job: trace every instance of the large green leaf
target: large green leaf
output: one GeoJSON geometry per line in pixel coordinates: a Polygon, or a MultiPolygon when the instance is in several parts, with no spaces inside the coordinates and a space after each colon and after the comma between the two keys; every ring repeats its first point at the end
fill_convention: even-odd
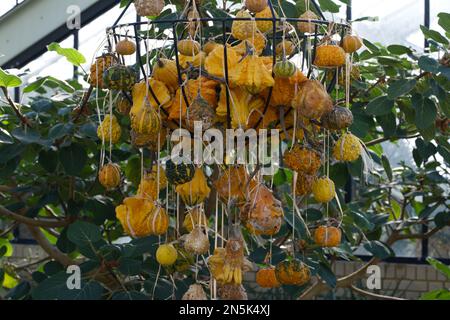
{"type": "Polygon", "coordinates": [[[71,63],[76,66],[80,66],[85,63],[86,63],[86,59],[83,54],[81,54],[78,50],[71,48],[62,48],[59,44],[54,42],[55,43],[52,43],[47,47],[49,51],[53,51],[64,57],[71,63]]]}
{"type": "Polygon", "coordinates": [[[59,153],[59,159],[66,173],[69,175],[77,176],[81,172],[87,161],[87,153],[84,147],[78,144],[74,143],[67,147],[62,148],[59,153]]]}
{"type": "Polygon", "coordinates": [[[450,33],[450,13],[444,12],[442,12],[438,14],[439,20],[438,19],[438,24],[448,33],[450,33]]]}
{"type": "Polygon", "coordinates": [[[427,257],[427,262],[444,275],[450,280],[450,267],[439,261],[431,257],[427,257]]]}
{"type": "Polygon", "coordinates": [[[33,299],[40,300],[97,300],[101,299],[104,290],[102,286],[99,282],[92,280],[87,281],[83,279],[81,281],[81,288],[70,290],[68,287],[67,282],[70,275],[63,271],[48,278],[40,283],[32,292],[33,299]]]}
{"type": "Polygon", "coordinates": [[[2,128],[0,128],[0,144],[12,144],[14,143],[14,139],[13,138],[10,134],[9,132],[2,128]]]}
{"type": "Polygon", "coordinates": [[[393,100],[410,92],[415,86],[417,81],[414,79],[409,80],[407,79],[402,79],[391,83],[387,91],[388,95],[388,99],[393,100]]]}
{"type": "Polygon", "coordinates": [[[78,246],[82,247],[83,246],[89,246],[93,243],[99,242],[102,238],[101,231],[99,227],[93,224],[87,222],[81,221],[77,221],[68,227],[67,234],[67,238],[72,242],[78,246]]]}
{"type": "Polygon", "coordinates": [[[381,96],[376,98],[370,102],[369,103],[366,108],[366,113],[370,115],[379,116],[384,115],[390,113],[394,105],[394,101],[389,99],[387,96],[381,96]]]}
{"type": "Polygon", "coordinates": [[[22,80],[18,77],[14,75],[12,75],[8,73],[1,68],[0,69],[0,87],[12,88],[13,87],[18,87],[22,84],[22,80]]]}
{"type": "Polygon", "coordinates": [[[373,240],[375,241],[371,241],[364,244],[364,248],[371,253],[376,257],[382,260],[395,255],[391,248],[382,242],[377,240],[373,240]]]}
{"type": "Polygon", "coordinates": [[[340,6],[333,1],[331,0],[319,0],[320,7],[323,11],[327,11],[333,13],[338,13],[340,9],[340,6]]]}
{"type": "Polygon", "coordinates": [[[450,300],[450,291],[446,289],[438,289],[423,294],[420,298],[422,300],[450,300]]]}
{"type": "Polygon", "coordinates": [[[439,62],[434,59],[427,56],[423,56],[419,58],[418,64],[421,69],[428,72],[433,72],[431,73],[437,74],[439,71],[439,62]]]}
{"type": "Polygon", "coordinates": [[[420,28],[425,37],[425,38],[434,40],[435,41],[442,44],[447,45],[449,44],[448,40],[441,34],[438,31],[432,30],[422,25],[421,24],[420,28]]]}
{"type": "Polygon", "coordinates": [[[423,130],[428,128],[435,123],[436,118],[437,114],[436,105],[431,99],[427,98],[424,99],[421,95],[415,94],[412,98],[412,103],[415,110],[415,123],[418,129],[423,129],[423,130]]]}

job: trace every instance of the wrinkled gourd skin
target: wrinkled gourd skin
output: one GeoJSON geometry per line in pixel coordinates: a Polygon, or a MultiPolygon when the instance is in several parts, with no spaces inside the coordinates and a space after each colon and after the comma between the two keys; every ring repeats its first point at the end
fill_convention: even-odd
{"type": "Polygon", "coordinates": [[[275,271],[277,279],[281,284],[288,285],[295,285],[300,286],[305,284],[310,281],[311,273],[309,267],[297,259],[292,259],[294,260],[280,262],[276,267],[275,271]]]}
{"type": "Polygon", "coordinates": [[[136,75],[133,69],[130,67],[118,64],[114,64],[103,73],[103,83],[105,88],[112,90],[129,91],[136,82],[136,75]]]}
{"type": "MultiPolygon", "coordinates": [[[[215,49],[209,54],[205,60],[205,68],[208,73],[217,77],[223,78],[225,74],[224,67],[224,49],[223,45],[217,45],[215,49]]],[[[236,52],[236,51],[231,48],[227,48],[227,62],[228,70],[231,70],[234,66],[238,64],[240,57],[236,52]]]]}
{"type": "Polygon", "coordinates": [[[249,11],[253,13],[257,13],[262,11],[269,6],[267,0],[245,0],[245,6],[249,11]]]}
{"type": "Polygon", "coordinates": [[[298,113],[302,116],[308,119],[320,119],[322,115],[331,111],[333,107],[333,103],[331,98],[324,87],[319,81],[315,80],[309,80],[302,83],[297,94],[294,99],[292,103],[293,107],[297,109],[298,113]]]}
{"type": "Polygon", "coordinates": [[[275,235],[280,230],[284,215],[281,203],[278,199],[276,199],[270,190],[262,184],[254,183],[249,186],[249,190],[246,204],[241,209],[240,215],[241,219],[250,232],[259,235],[275,235]]]}
{"type": "MultiPolygon", "coordinates": [[[[216,89],[218,85],[218,81],[211,80],[204,77],[199,78],[201,79],[192,79],[188,80],[184,90],[189,106],[190,107],[200,93],[200,96],[208,103],[211,108],[215,109],[217,106],[217,94],[216,89]]],[[[183,89],[178,89],[171,105],[169,115],[169,120],[179,121],[180,119],[185,122],[187,114],[187,108],[185,99],[183,93],[183,89]]]]}
{"type": "Polygon", "coordinates": [[[117,54],[124,55],[133,55],[136,51],[136,44],[133,42],[127,39],[117,42],[116,49],[117,54]]]}
{"type": "MultiPolygon", "coordinates": [[[[292,107],[292,102],[295,96],[299,89],[300,84],[308,80],[301,71],[297,70],[294,76],[288,78],[280,77],[275,77],[275,81],[272,92],[270,103],[273,106],[283,106],[288,108],[292,107]]],[[[269,93],[269,89],[266,89],[262,95],[267,99],[269,93]]]]}
{"type": "Polygon", "coordinates": [[[242,56],[243,56],[247,53],[247,49],[248,47],[254,50],[255,54],[257,55],[261,55],[265,47],[266,47],[267,41],[266,37],[260,32],[259,31],[255,33],[255,35],[250,37],[250,38],[243,40],[238,44],[232,47],[236,53],[242,56]]]}
{"type": "Polygon", "coordinates": [[[243,87],[250,93],[254,95],[258,94],[265,89],[269,87],[274,87],[275,81],[271,73],[262,62],[261,57],[254,55],[248,55],[240,62],[230,70],[230,82],[232,86],[243,87]]]}
{"type": "Polygon", "coordinates": [[[228,284],[222,284],[224,285],[219,285],[217,292],[220,299],[223,300],[248,300],[248,297],[245,289],[242,285],[228,284]]]}
{"type": "Polygon", "coordinates": [[[198,301],[207,300],[207,296],[202,286],[202,285],[196,283],[191,285],[190,286],[187,292],[183,295],[182,300],[191,300],[198,301]]]}
{"type": "MultiPolygon", "coordinates": [[[[240,40],[244,40],[250,38],[257,30],[257,26],[255,21],[249,20],[234,20],[232,24],[232,28],[231,30],[232,36],[236,39],[240,40]]],[[[251,16],[247,11],[243,10],[240,10],[236,15],[237,18],[251,18],[251,16]]]]}
{"type": "MultiPolygon", "coordinates": [[[[308,21],[300,21],[302,22],[298,22],[298,27],[301,32],[306,33],[314,33],[316,24],[308,21]]],[[[300,19],[309,20],[317,20],[319,19],[317,15],[313,12],[309,10],[307,10],[299,17],[300,19]]]]}
{"type": "Polygon", "coordinates": [[[334,182],[330,179],[326,177],[323,177],[316,180],[315,181],[312,186],[312,192],[316,201],[320,203],[326,203],[331,201],[335,196],[335,187],[334,182]]]}
{"type": "Polygon", "coordinates": [[[353,122],[353,114],[349,109],[344,107],[335,106],[332,111],[323,115],[321,119],[322,126],[330,130],[339,130],[347,128],[351,126],[353,122]]]}
{"type": "Polygon", "coordinates": [[[191,164],[179,163],[181,164],[175,164],[170,158],[166,163],[166,176],[169,182],[174,185],[181,185],[187,183],[193,179],[195,172],[195,167],[191,164]]]}
{"type": "Polygon", "coordinates": [[[362,152],[362,145],[359,139],[355,136],[349,133],[342,135],[336,143],[333,150],[333,155],[336,160],[349,162],[356,161],[360,156],[362,152]]]}
{"type": "Polygon", "coordinates": [[[190,106],[188,110],[186,121],[187,128],[193,132],[195,127],[195,122],[202,122],[202,130],[207,130],[213,126],[215,117],[215,111],[213,107],[200,95],[198,95],[190,106]]]}
{"type": "Polygon", "coordinates": [[[297,178],[296,187],[296,195],[301,196],[307,195],[311,193],[312,189],[312,186],[315,179],[315,176],[310,175],[306,174],[298,174],[297,178]]]}
{"type": "Polygon", "coordinates": [[[246,171],[244,166],[240,166],[236,167],[233,166],[224,171],[222,175],[215,181],[214,185],[221,200],[225,203],[232,201],[239,205],[245,201],[247,184],[249,177],[246,171]]]}
{"type": "Polygon", "coordinates": [[[143,198],[139,197],[128,197],[130,198],[125,198],[122,205],[116,207],[116,216],[122,225],[125,232],[129,235],[133,237],[145,237],[151,235],[152,232],[151,225],[149,222],[150,217],[155,208],[153,202],[143,198]]]}
{"type": "Polygon", "coordinates": [[[100,140],[105,142],[106,143],[110,143],[114,144],[118,143],[121,137],[122,131],[121,127],[117,119],[113,114],[112,118],[110,114],[106,115],[104,119],[100,125],[97,130],[97,135],[100,140]]]}
{"type": "Polygon", "coordinates": [[[197,226],[201,226],[205,227],[208,226],[208,220],[205,213],[203,209],[198,207],[196,207],[186,213],[183,223],[183,227],[189,232],[190,232],[197,226]]]}
{"type": "Polygon", "coordinates": [[[341,230],[335,227],[329,226],[320,226],[315,230],[314,237],[315,243],[323,247],[334,247],[338,246],[341,242],[341,230]]]}
{"type": "MultiPolygon", "coordinates": [[[[257,27],[262,33],[266,33],[273,30],[274,21],[264,20],[259,20],[261,21],[256,21],[257,27]]],[[[272,10],[271,10],[269,6],[268,5],[265,9],[255,15],[256,18],[273,18],[272,10]]],[[[278,15],[275,11],[275,18],[278,18],[278,15]]],[[[275,23],[276,26],[279,23],[275,23]]]]}
{"type": "Polygon", "coordinates": [[[204,64],[206,57],[206,53],[204,52],[199,52],[196,56],[191,56],[179,55],[179,61],[180,65],[183,69],[187,69],[191,66],[196,67],[204,66],[204,64]]]}
{"type": "Polygon", "coordinates": [[[345,64],[345,51],[340,47],[336,45],[320,45],[316,50],[316,56],[314,62],[315,66],[326,68],[334,68],[342,66],[345,64]]]}
{"type": "Polygon", "coordinates": [[[184,242],[184,247],[187,252],[197,255],[207,254],[210,247],[210,244],[208,236],[202,227],[197,226],[185,237],[184,242]]]}
{"type": "MultiPolygon", "coordinates": [[[[232,123],[231,124],[234,129],[239,128],[246,129],[250,127],[249,122],[249,118],[253,111],[261,109],[264,107],[264,100],[251,94],[243,88],[237,87],[229,90],[230,101],[229,99],[230,106],[231,118],[232,123]]],[[[219,103],[216,112],[218,119],[222,121],[226,121],[227,111],[227,101],[226,88],[222,84],[219,103]]]]}
{"type": "Polygon", "coordinates": [[[165,1],[163,0],[135,0],[134,3],[136,10],[136,11],[138,15],[143,17],[154,16],[159,16],[163,9],[165,5],[165,1]]]}
{"type": "Polygon", "coordinates": [[[285,152],[284,158],[284,162],[286,166],[297,172],[311,175],[315,175],[318,171],[321,165],[321,157],[319,153],[314,150],[304,147],[299,146],[301,145],[295,145],[292,149],[285,152]]]}
{"type": "Polygon", "coordinates": [[[111,54],[106,54],[97,58],[95,62],[91,65],[90,71],[89,82],[92,86],[97,87],[104,89],[103,76],[104,72],[116,62],[116,58],[111,54]]]}
{"type": "Polygon", "coordinates": [[[197,168],[194,175],[193,179],[189,182],[184,184],[179,185],[176,187],[176,191],[180,196],[184,203],[189,206],[194,206],[199,204],[203,202],[209,195],[211,190],[208,186],[206,178],[201,168],[197,168]]]}
{"type": "Polygon", "coordinates": [[[276,288],[281,286],[281,285],[276,277],[275,271],[275,267],[266,267],[268,268],[263,268],[258,271],[256,275],[256,281],[259,286],[263,288],[276,288]]]}
{"type": "Polygon", "coordinates": [[[121,171],[119,165],[112,163],[108,163],[110,164],[105,165],[100,169],[99,174],[99,180],[100,184],[108,190],[110,190],[114,189],[120,185],[121,181],[121,171]]]}

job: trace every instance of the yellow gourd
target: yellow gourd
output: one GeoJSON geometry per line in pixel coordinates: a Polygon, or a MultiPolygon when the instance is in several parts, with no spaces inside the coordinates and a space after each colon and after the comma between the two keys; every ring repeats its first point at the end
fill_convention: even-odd
{"type": "Polygon", "coordinates": [[[246,54],[247,52],[247,48],[249,47],[254,50],[254,51],[256,55],[260,55],[263,51],[266,46],[267,41],[265,36],[259,31],[254,34],[256,35],[251,37],[240,42],[239,44],[232,47],[235,51],[237,53],[242,56],[246,54]]]}
{"type": "Polygon", "coordinates": [[[176,191],[180,196],[185,204],[190,206],[194,206],[203,202],[209,195],[211,190],[208,186],[206,178],[201,168],[197,168],[193,178],[190,182],[180,185],[176,186],[176,191]]]}
{"type": "Polygon", "coordinates": [[[314,197],[317,202],[323,203],[330,202],[335,196],[335,187],[334,182],[330,179],[326,177],[325,177],[317,179],[312,186],[312,190],[314,197]]]}
{"type": "MultiPolygon", "coordinates": [[[[270,105],[280,107],[278,106],[283,106],[288,108],[292,107],[292,102],[296,94],[299,90],[300,84],[308,80],[308,79],[301,71],[297,70],[295,74],[291,77],[287,78],[281,77],[275,77],[275,83],[273,87],[270,103],[270,105]]],[[[269,93],[269,89],[267,89],[263,92],[263,96],[267,99],[269,93]]]]}
{"type": "MultiPolygon", "coordinates": [[[[269,32],[269,31],[273,30],[273,26],[274,22],[269,20],[257,20],[256,23],[259,30],[263,33],[269,32]]],[[[271,10],[269,6],[268,5],[265,9],[255,15],[256,18],[273,18],[272,10],[271,10]]],[[[278,15],[275,11],[275,18],[278,18],[278,15]]]]}
{"type": "Polygon", "coordinates": [[[246,18],[249,20],[234,20],[232,24],[232,28],[231,30],[232,36],[236,39],[240,40],[244,40],[250,38],[257,30],[257,26],[255,21],[250,19],[252,18],[252,17],[249,12],[245,11],[246,10],[241,10],[236,14],[236,18],[246,18]]]}
{"type": "Polygon", "coordinates": [[[125,198],[122,205],[116,207],[116,215],[117,219],[121,222],[122,226],[127,234],[133,237],[145,237],[151,235],[152,231],[151,224],[149,223],[149,219],[155,208],[153,202],[143,198],[139,197],[128,197],[130,198],[125,198]]]}
{"type": "Polygon", "coordinates": [[[317,67],[330,68],[336,68],[345,65],[345,50],[340,47],[336,45],[322,45],[317,48],[314,63],[317,67]]]}
{"type": "Polygon", "coordinates": [[[179,55],[179,61],[180,65],[183,69],[187,69],[191,64],[194,67],[200,67],[200,65],[204,66],[204,62],[206,58],[206,53],[204,52],[199,52],[196,56],[191,56],[179,55]]]}
{"type": "Polygon", "coordinates": [[[153,70],[153,78],[164,83],[172,94],[176,91],[179,86],[177,65],[175,61],[163,58],[160,58],[156,63],[153,70]]]}
{"type": "Polygon", "coordinates": [[[115,188],[119,186],[121,181],[121,173],[119,165],[112,163],[108,163],[110,164],[105,165],[100,169],[99,174],[99,180],[100,184],[108,190],[114,189],[115,188]]]}
{"type": "Polygon", "coordinates": [[[243,60],[230,70],[230,81],[233,86],[244,87],[249,93],[254,94],[258,94],[266,88],[271,87],[276,83],[271,73],[262,62],[261,58],[255,55],[249,54],[251,55],[246,56],[243,60]]]}
{"type": "Polygon", "coordinates": [[[363,148],[361,143],[359,139],[355,136],[349,133],[342,135],[335,145],[333,151],[333,155],[336,160],[349,162],[356,161],[360,156],[363,148]]]}
{"type": "Polygon", "coordinates": [[[114,144],[118,142],[119,142],[122,132],[120,125],[117,119],[114,115],[112,116],[108,114],[104,118],[104,119],[98,128],[97,133],[98,138],[106,143],[112,142],[110,143],[114,144]]]}
{"type": "Polygon", "coordinates": [[[156,258],[158,263],[163,266],[168,266],[173,265],[176,261],[178,257],[178,253],[174,246],[171,244],[163,244],[158,247],[156,254],[156,258]]]}
{"type": "MultiPolygon", "coordinates": [[[[224,78],[224,67],[225,69],[224,60],[224,47],[221,45],[217,45],[215,49],[209,54],[205,60],[205,68],[208,73],[215,76],[224,78]]],[[[231,48],[227,48],[227,66],[229,70],[235,66],[239,62],[240,58],[236,51],[231,48]]]]}

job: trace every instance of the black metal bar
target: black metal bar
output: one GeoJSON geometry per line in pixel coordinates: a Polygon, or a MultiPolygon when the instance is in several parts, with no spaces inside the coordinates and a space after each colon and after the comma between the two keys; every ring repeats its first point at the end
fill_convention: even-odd
{"type": "Polygon", "coordinates": [[[186,109],[188,109],[190,104],[185,91],[185,87],[183,84],[182,74],[180,66],[179,57],[178,45],[177,32],[176,27],[177,29],[177,22],[173,23],[173,34],[174,42],[175,54],[176,64],[177,68],[178,80],[182,95],[186,105],[186,109]]]}
{"type": "Polygon", "coordinates": [[[310,4],[311,2],[312,4],[323,20],[326,20],[325,16],[324,16],[320,7],[316,2],[315,0],[310,0],[310,4]]]}
{"type": "MultiPolygon", "coordinates": [[[[430,27],[430,0],[424,0],[424,25],[427,29],[428,28],[430,27]]],[[[428,51],[429,47],[429,43],[427,39],[425,37],[424,45],[425,51],[428,51]]]]}
{"type": "Polygon", "coordinates": [[[313,66],[316,54],[317,43],[317,39],[318,35],[317,36],[318,30],[318,26],[316,23],[315,27],[314,38],[313,52],[311,57],[310,66],[307,77],[310,78],[313,70],[313,66]]]}
{"type": "Polygon", "coordinates": [[[130,0],[115,22],[114,21],[113,27],[117,26],[117,25],[125,14],[126,12],[133,2],[133,1],[130,0]]]}
{"type": "MultiPolygon", "coordinates": [[[[73,44],[74,49],[79,49],[79,31],[78,29],[74,31],[73,35],[74,39],[73,44]]],[[[76,80],[78,80],[78,73],[79,69],[77,65],[76,67],[74,64],[73,71],[73,78],[76,80]]]]}
{"type": "Polygon", "coordinates": [[[347,21],[351,21],[352,19],[352,0],[348,0],[348,5],[346,7],[346,17],[347,21]]]}

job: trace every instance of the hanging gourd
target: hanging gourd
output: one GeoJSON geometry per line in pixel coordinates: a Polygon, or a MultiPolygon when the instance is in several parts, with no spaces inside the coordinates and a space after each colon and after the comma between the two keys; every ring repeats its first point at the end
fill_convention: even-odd
{"type": "Polygon", "coordinates": [[[158,186],[156,180],[152,177],[147,174],[145,174],[142,178],[138,188],[137,195],[146,199],[153,201],[157,200],[158,196],[158,186]]]}
{"type": "Polygon", "coordinates": [[[231,166],[225,170],[219,178],[215,181],[214,185],[220,199],[225,203],[229,203],[229,201],[235,202],[237,206],[241,205],[245,200],[246,194],[246,190],[249,177],[244,166],[240,165],[241,166],[231,166]]]}
{"type": "Polygon", "coordinates": [[[108,190],[111,190],[116,188],[120,185],[121,181],[121,172],[120,167],[118,164],[112,163],[107,163],[109,164],[105,165],[100,169],[99,174],[99,180],[100,184],[108,190]]]}
{"type": "Polygon", "coordinates": [[[161,207],[157,204],[154,209],[150,214],[148,222],[150,225],[151,234],[153,235],[160,236],[166,234],[169,226],[169,217],[165,209],[161,207]]]}
{"type": "Polygon", "coordinates": [[[179,86],[178,74],[176,62],[172,60],[164,58],[159,58],[154,66],[153,73],[153,78],[164,83],[167,87],[171,93],[175,93],[179,86]]]}
{"type": "Polygon", "coordinates": [[[351,126],[353,122],[353,115],[350,109],[344,107],[336,106],[329,112],[323,115],[321,119],[321,123],[324,128],[331,130],[338,130],[345,129],[351,126]]]}
{"type": "Polygon", "coordinates": [[[315,176],[310,175],[301,173],[302,174],[298,174],[297,178],[296,187],[295,191],[297,196],[304,196],[310,194],[312,190],[312,184],[313,184],[315,180],[315,176]]]}
{"type": "Polygon", "coordinates": [[[149,221],[151,215],[155,209],[153,202],[141,197],[130,197],[124,199],[123,204],[119,206],[115,209],[117,219],[119,220],[125,232],[129,235],[133,237],[144,237],[148,236],[152,234],[152,230],[151,225],[149,221]]]}
{"type": "Polygon", "coordinates": [[[131,113],[131,126],[133,130],[140,134],[148,134],[157,135],[160,130],[161,126],[161,121],[160,117],[154,108],[147,103],[147,105],[136,110],[132,108],[131,113]]]}
{"type": "Polygon", "coordinates": [[[295,97],[292,102],[293,107],[297,109],[298,113],[302,116],[308,119],[320,119],[322,115],[326,113],[331,111],[333,107],[333,103],[331,98],[322,84],[317,80],[310,80],[303,82],[299,88],[299,91],[295,97]]]}
{"type": "Polygon", "coordinates": [[[309,282],[311,275],[310,269],[304,263],[297,259],[293,259],[291,260],[287,260],[283,261],[276,265],[275,273],[278,280],[281,284],[288,285],[295,285],[300,286],[305,284],[309,282]]]}
{"type": "Polygon", "coordinates": [[[164,244],[159,246],[156,252],[156,259],[159,264],[163,266],[170,266],[174,264],[177,261],[178,253],[174,246],[171,244],[164,244]]]}
{"type": "Polygon", "coordinates": [[[187,212],[183,222],[183,227],[189,232],[190,232],[197,226],[207,227],[208,225],[208,220],[205,213],[203,209],[199,207],[196,207],[187,212]]]}
{"type": "Polygon", "coordinates": [[[218,285],[217,293],[220,300],[230,300],[235,301],[244,300],[248,300],[248,298],[247,293],[245,289],[242,285],[228,284],[218,285]]]}
{"type": "Polygon", "coordinates": [[[133,130],[130,131],[132,145],[137,148],[147,148],[154,152],[160,151],[163,149],[167,139],[167,129],[164,127],[162,127],[159,134],[140,134],[133,130]]]}
{"type": "Polygon", "coordinates": [[[113,114],[112,116],[108,114],[104,118],[104,119],[100,125],[97,130],[97,135],[100,140],[105,142],[106,143],[110,143],[114,144],[118,143],[121,137],[122,131],[121,127],[116,117],[113,114]]]}
{"type": "Polygon", "coordinates": [[[233,20],[231,32],[234,38],[240,40],[244,40],[250,38],[257,30],[257,26],[255,20],[253,20],[249,12],[245,10],[241,10],[236,14],[236,18],[241,19],[246,19],[244,20],[233,20]]]}
{"type": "Polygon", "coordinates": [[[151,16],[151,17],[160,15],[165,5],[165,1],[163,0],[135,0],[134,3],[137,14],[138,15],[143,17],[147,17],[151,16]]]}
{"type": "Polygon", "coordinates": [[[238,44],[232,47],[236,53],[242,56],[244,56],[247,52],[249,47],[257,55],[261,55],[266,46],[267,42],[267,40],[265,36],[259,31],[258,31],[251,37],[242,41],[238,44]]]}
{"type": "MultiPolygon", "coordinates": [[[[208,73],[214,76],[223,78],[225,73],[224,68],[225,70],[224,45],[217,45],[215,49],[211,52],[210,52],[205,60],[205,68],[208,73]]],[[[227,48],[227,64],[228,70],[232,69],[239,62],[240,58],[238,54],[231,48],[227,48]]]]}
{"type": "Polygon", "coordinates": [[[128,116],[130,112],[132,105],[132,103],[129,98],[122,94],[120,94],[120,96],[118,98],[115,106],[118,113],[122,114],[120,115],[128,116]]]}
{"type": "MultiPolygon", "coordinates": [[[[273,28],[274,22],[277,26],[279,24],[275,22],[268,20],[257,20],[256,23],[257,27],[262,33],[266,33],[273,30],[273,28]]],[[[255,15],[256,18],[273,18],[272,10],[271,10],[269,6],[268,5],[265,9],[255,15]]],[[[278,14],[275,12],[275,18],[277,19],[279,18],[278,14]]]]}
{"type": "Polygon", "coordinates": [[[192,131],[194,130],[195,124],[197,122],[201,122],[203,130],[207,130],[213,126],[215,117],[215,111],[213,108],[199,93],[192,103],[188,109],[186,120],[186,124],[188,129],[192,131]]]}
{"type": "Polygon", "coordinates": [[[266,267],[259,270],[256,274],[256,281],[259,286],[263,288],[277,288],[281,286],[281,285],[277,278],[276,279],[275,267],[270,266],[272,267],[266,267]]]}
{"type": "Polygon", "coordinates": [[[200,28],[200,24],[199,19],[201,18],[196,6],[192,6],[194,7],[188,11],[187,18],[188,22],[186,26],[187,31],[188,29],[189,35],[193,38],[195,38],[200,28]]]}
{"type": "MultiPolygon", "coordinates": [[[[212,108],[216,108],[217,104],[217,94],[216,89],[218,85],[218,82],[214,80],[208,79],[202,76],[196,79],[192,79],[188,80],[184,88],[184,92],[186,96],[189,107],[200,94],[203,99],[207,101],[212,108]]],[[[187,107],[183,92],[183,91],[180,87],[177,91],[170,107],[169,120],[173,120],[177,121],[182,120],[186,120],[188,105],[187,107]]]]}
{"type": "Polygon", "coordinates": [[[267,187],[260,183],[254,183],[249,186],[249,190],[247,196],[247,201],[245,205],[241,207],[240,216],[242,222],[252,234],[259,235],[275,235],[280,230],[284,215],[281,203],[278,199],[275,198],[271,191],[267,187]]]}
{"type": "Polygon", "coordinates": [[[125,56],[126,55],[133,55],[136,51],[136,44],[133,42],[127,39],[126,39],[119,41],[116,46],[116,52],[117,54],[125,56]]]}
{"type": "Polygon", "coordinates": [[[180,196],[185,204],[190,206],[194,206],[199,204],[203,202],[209,195],[211,191],[207,183],[207,181],[202,169],[201,168],[197,168],[194,175],[193,179],[189,182],[177,186],[176,191],[180,196]]]}
{"type": "Polygon", "coordinates": [[[336,143],[333,150],[333,155],[336,160],[341,161],[352,162],[357,160],[361,156],[363,146],[358,138],[352,134],[348,133],[342,135],[336,143]]]}
{"type": "Polygon", "coordinates": [[[202,51],[206,53],[206,55],[208,55],[215,49],[219,46],[220,47],[221,45],[212,40],[208,40],[203,46],[202,51]]]}
{"type": "MultiPolygon", "coordinates": [[[[297,25],[299,29],[302,33],[314,33],[315,31],[316,24],[310,21],[299,21],[297,25]]],[[[318,16],[313,12],[309,10],[306,10],[299,18],[299,19],[306,20],[318,20],[318,16]]]]}
{"type": "Polygon", "coordinates": [[[316,201],[320,203],[326,203],[331,201],[335,196],[336,195],[334,182],[329,178],[327,177],[321,177],[323,178],[316,179],[313,184],[312,187],[312,192],[316,201]]]}
{"type": "MultiPolygon", "coordinates": [[[[275,77],[275,83],[273,87],[270,101],[270,105],[277,107],[281,107],[291,108],[293,100],[298,92],[301,84],[309,79],[298,69],[293,76],[288,78],[280,77],[275,77]]],[[[267,99],[269,95],[269,89],[266,89],[262,95],[267,99]]]]}
{"type": "Polygon", "coordinates": [[[136,74],[134,70],[130,67],[119,64],[114,64],[105,71],[103,75],[103,80],[104,88],[112,90],[129,91],[136,82],[136,74]]]}
{"type": "Polygon", "coordinates": [[[92,65],[90,69],[89,83],[93,86],[95,87],[104,88],[103,77],[104,72],[115,63],[116,63],[117,59],[114,55],[110,54],[103,54],[103,55],[97,58],[96,59],[96,60],[92,65]]]}
{"type": "Polygon", "coordinates": [[[174,185],[181,185],[190,182],[194,178],[195,170],[194,165],[190,164],[181,163],[176,165],[170,158],[166,163],[166,175],[169,182],[174,185]]]}
{"type": "Polygon", "coordinates": [[[335,247],[340,245],[341,241],[341,230],[338,228],[331,226],[319,226],[315,231],[314,236],[314,240],[317,245],[324,247],[335,247]]]}
{"type": "Polygon", "coordinates": [[[190,67],[197,67],[204,66],[204,64],[206,57],[206,53],[201,51],[197,55],[193,56],[187,56],[180,54],[179,57],[179,62],[180,66],[184,69],[188,69],[190,67]]]}
{"type": "Polygon", "coordinates": [[[208,235],[205,233],[204,228],[197,226],[185,237],[184,242],[184,247],[187,252],[197,255],[202,255],[206,254],[209,250],[210,246],[208,235]]]}
{"type": "MultiPolygon", "coordinates": [[[[261,97],[256,97],[251,94],[243,88],[237,87],[229,90],[229,99],[232,123],[231,124],[233,128],[240,128],[245,129],[249,127],[249,117],[252,111],[252,110],[259,109],[264,106],[264,101],[261,97]]],[[[216,110],[217,117],[221,120],[226,122],[227,116],[227,100],[226,89],[225,85],[222,85],[221,88],[220,98],[218,106],[216,110]]]]}
{"type": "Polygon", "coordinates": [[[233,86],[242,87],[246,89],[250,93],[254,95],[258,94],[266,88],[273,87],[275,81],[271,73],[262,62],[260,57],[252,54],[248,54],[242,61],[233,67],[230,71],[230,81],[233,86]]]}
{"type": "Polygon", "coordinates": [[[335,68],[343,66],[345,63],[345,52],[340,46],[329,44],[324,44],[326,45],[321,45],[317,47],[316,51],[316,55],[314,61],[314,65],[318,67],[327,68],[335,68]]]}
{"type": "Polygon", "coordinates": [[[201,284],[191,284],[187,292],[183,295],[182,300],[188,300],[198,301],[207,300],[207,296],[201,284]]]}
{"type": "MultiPolygon", "coordinates": [[[[229,261],[227,261],[227,250],[224,248],[217,248],[214,250],[214,254],[209,257],[207,262],[210,270],[213,277],[217,282],[221,284],[230,283],[234,283],[234,274],[231,274],[230,269],[229,261]],[[227,275],[225,278],[225,269],[227,269],[227,275]]],[[[242,263],[240,263],[242,272],[247,272],[252,270],[253,266],[251,262],[243,256],[242,263]]],[[[238,252],[240,249],[240,242],[236,243],[232,242],[238,252]]],[[[239,260],[237,264],[235,258],[233,261],[233,265],[239,265],[239,260]]],[[[237,275],[240,271],[236,271],[237,275]]],[[[234,268],[236,270],[239,268],[234,268]]]]}
{"type": "Polygon", "coordinates": [[[178,43],[178,50],[180,54],[187,56],[195,56],[201,51],[201,47],[199,43],[197,41],[189,39],[183,39],[185,40],[180,40],[178,43]]]}
{"type": "Polygon", "coordinates": [[[268,8],[268,4],[267,0],[245,0],[245,6],[249,11],[253,13],[257,13],[263,11],[267,6],[268,8]]]}
{"type": "Polygon", "coordinates": [[[289,60],[283,59],[283,61],[280,61],[275,64],[273,68],[273,71],[276,77],[284,78],[288,78],[294,76],[297,70],[297,68],[295,64],[289,60]]]}
{"type": "Polygon", "coordinates": [[[292,41],[288,40],[284,40],[276,45],[276,53],[277,57],[290,56],[294,53],[296,49],[295,45],[292,41]]]}
{"type": "Polygon", "coordinates": [[[363,45],[363,43],[360,37],[351,35],[347,35],[343,38],[342,43],[342,47],[346,53],[353,53],[359,50],[363,45]]]}
{"type": "Polygon", "coordinates": [[[259,108],[253,108],[250,114],[247,127],[250,128],[261,129],[276,128],[275,125],[279,120],[279,109],[270,105],[269,106],[264,114],[265,104],[264,102],[259,108]],[[256,127],[258,123],[260,124],[256,127]]]}
{"type": "Polygon", "coordinates": [[[296,144],[291,150],[287,150],[284,155],[284,164],[291,169],[300,173],[311,175],[315,175],[318,171],[321,165],[321,155],[316,151],[310,148],[299,146],[301,145],[296,144]]]}

